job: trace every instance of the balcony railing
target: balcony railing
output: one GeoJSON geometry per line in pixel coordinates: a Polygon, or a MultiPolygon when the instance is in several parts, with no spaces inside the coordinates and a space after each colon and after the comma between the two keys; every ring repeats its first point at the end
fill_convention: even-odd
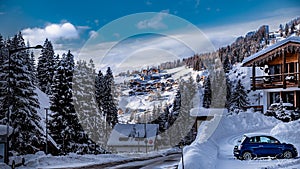
{"type": "Polygon", "coordinates": [[[251,78],[252,84],[251,82],[252,89],[267,89],[276,88],[295,87],[300,87],[299,78],[300,73],[298,72],[294,73],[290,73],[278,74],[263,76],[256,76],[254,77],[255,83],[253,81],[253,77],[251,77],[251,78]],[[255,86],[255,87],[253,86],[254,84],[255,86]]]}

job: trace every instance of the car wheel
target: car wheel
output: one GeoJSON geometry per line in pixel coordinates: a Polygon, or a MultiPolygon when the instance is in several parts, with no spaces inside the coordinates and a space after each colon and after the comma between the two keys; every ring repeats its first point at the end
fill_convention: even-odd
{"type": "Polygon", "coordinates": [[[249,152],[244,152],[242,157],[243,157],[244,160],[251,160],[252,158],[252,154],[249,152]]]}
{"type": "Polygon", "coordinates": [[[292,158],[293,156],[292,152],[288,150],[283,153],[283,158],[288,159],[292,158]]]}

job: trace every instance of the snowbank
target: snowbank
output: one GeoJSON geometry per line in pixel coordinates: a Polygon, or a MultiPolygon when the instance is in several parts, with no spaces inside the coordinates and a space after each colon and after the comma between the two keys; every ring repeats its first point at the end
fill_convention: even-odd
{"type": "MultiPolygon", "coordinates": [[[[207,139],[205,135],[205,131],[208,130],[211,126],[215,125],[213,120],[209,122],[202,123],[199,128],[199,132],[195,141],[191,145],[184,148],[184,159],[185,169],[208,169],[215,168],[216,162],[218,159],[219,152],[225,147],[219,147],[219,143],[223,141],[223,138],[227,137],[235,137],[233,138],[228,140],[232,142],[237,141],[236,137],[240,138],[244,133],[250,132],[254,132],[258,130],[262,130],[273,127],[280,122],[274,118],[265,116],[258,112],[246,111],[248,112],[241,113],[237,115],[223,116],[214,133],[207,139]]],[[[179,167],[180,169],[183,167],[180,160],[179,167]]],[[[233,149],[233,146],[228,148],[233,149]]]]}
{"type": "Polygon", "coordinates": [[[299,131],[300,125],[300,120],[296,120],[298,121],[294,121],[286,123],[280,123],[274,127],[271,131],[271,134],[275,136],[282,142],[290,143],[296,146],[296,147],[299,153],[300,149],[300,129],[299,131]]]}
{"type": "MultiPolygon", "coordinates": [[[[38,152],[35,154],[31,154],[25,155],[25,166],[18,167],[18,169],[30,169],[37,168],[41,169],[68,168],[80,168],[80,167],[84,168],[88,168],[88,166],[98,164],[105,164],[115,162],[120,162],[133,161],[139,159],[146,159],[161,156],[165,156],[170,154],[179,153],[180,149],[176,148],[167,149],[158,151],[154,151],[147,153],[129,153],[109,154],[105,154],[91,155],[93,154],[79,155],[74,153],[64,156],[59,156],[45,155],[44,152],[38,152]]],[[[0,165],[0,169],[1,169],[1,163],[0,165]]]]}

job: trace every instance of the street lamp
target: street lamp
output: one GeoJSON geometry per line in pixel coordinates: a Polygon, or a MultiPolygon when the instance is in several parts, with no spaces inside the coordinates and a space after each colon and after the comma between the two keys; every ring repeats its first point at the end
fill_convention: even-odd
{"type": "MultiPolygon", "coordinates": [[[[11,91],[10,79],[11,77],[11,55],[18,52],[23,50],[34,49],[41,49],[44,47],[40,45],[37,45],[33,47],[25,47],[21,48],[13,49],[12,50],[8,49],[8,71],[9,69],[8,78],[8,94],[9,98],[8,102],[12,101],[11,100],[11,95],[10,97],[11,91]]],[[[7,123],[6,140],[6,154],[5,163],[8,164],[9,164],[9,160],[8,156],[9,156],[8,152],[9,146],[9,122],[11,107],[11,105],[8,106],[7,119],[7,123]]]]}

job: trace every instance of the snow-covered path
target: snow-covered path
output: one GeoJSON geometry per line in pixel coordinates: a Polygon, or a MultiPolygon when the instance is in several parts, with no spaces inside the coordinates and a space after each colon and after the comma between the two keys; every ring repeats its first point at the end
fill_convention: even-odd
{"type": "MultiPolygon", "coordinates": [[[[237,160],[233,155],[233,149],[238,140],[246,133],[256,132],[263,133],[268,133],[274,136],[283,142],[294,144],[299,152],[300,150],[300,130],[299,132],[300,124],[300,120],[288,123],[284,123],[273,118],[267,117],[259,113],[247,112],[238,115],[228,116],[223,118],[212,136],[208,139],[204,139],[206,129],[210,128],[209,124],[203,127],[202,135],[199,131],[196,141],[191,146],[187,146],[184,150],[184,155],[185,169],[237,169],[300,169],[300,160],[299,156],[294,159],[284,159],[262,158],[246,161],[237,160]]],[[[181,161],[179,164],[179,168],[181,168],[181,161]]]]}

